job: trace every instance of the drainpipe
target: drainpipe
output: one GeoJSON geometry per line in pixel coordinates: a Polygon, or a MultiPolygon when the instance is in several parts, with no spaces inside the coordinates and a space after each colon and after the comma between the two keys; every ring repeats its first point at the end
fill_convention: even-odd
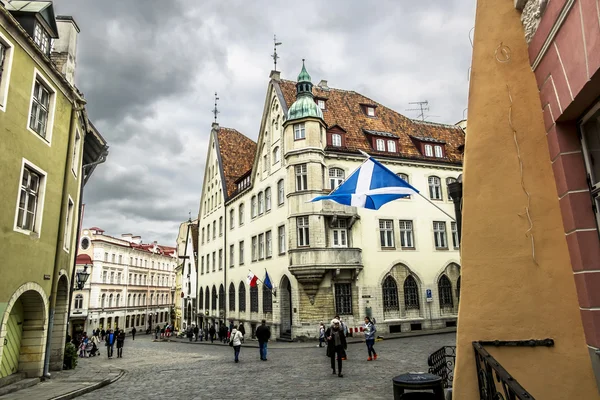
{"type": "MultiPolygon", "coordinates": [[[[62,249],[61,244],[64,246],[64,234],[62,239],[57,236],[54,265],[54,270],[52,276],[52,285],[51,294],[49,298],[49,314],[46,343],[45,355],[43,373],[43,378],[50,378],[49,367],[51,355],[51,348],[52,334],[54,322],[54,318],[58,285],[58,275],[60,271],[60,263],[59,261],[62,249]]],[[[74,125],[74,121],[77,116],[77,112],[83,111],[84,107],[77,107],[77,98],[73,102],[70,119],[68,143],[65,160],[65,172],[63,177],[62,198],[59,216],[58,227],[62,226],[63,217],[63,213],[68,212],[65,206],[65,200],[68,195],[67,186],[70,169],[68,164],[70,145],[73,141],[75,132],[74,125]]],[[[81,189],[79,195],[79,201],[81,196],[81,189]]],[[[66,225],[64,229],[70,229],[66,225]]]]}
{"type": "Polygon", "coordinates": [[[461,208],[462,204],[463,186],[462,181],[462,173],[455,182],[448,184],[448,192],[452,199],[454,204],[458,236],[459,246],[461,242],[462,236],[462,212],[461,208]]]}

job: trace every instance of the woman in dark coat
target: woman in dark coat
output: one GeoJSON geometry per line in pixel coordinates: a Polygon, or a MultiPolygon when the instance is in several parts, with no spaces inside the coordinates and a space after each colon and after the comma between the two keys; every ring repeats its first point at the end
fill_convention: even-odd
{"type": "Polygon", "coordinates": [[[342,359],[347,348],[347,344],[343,329],[341,328],[339,319],[332,319],[330,328],[328,328],[325,334],[328,344],[327,349],[327,353],[331,361],[332,374],[336,374],[335,360],[337,355],[338,376],[343,378],[342,369],[342,359]]]}
{"type": "Polygon", "coordinates": [[[125,334],[124,330],[119,330],[116,341],[117,349],[117,358],[122,358],[123,349],[125,337],[125,334]]]}

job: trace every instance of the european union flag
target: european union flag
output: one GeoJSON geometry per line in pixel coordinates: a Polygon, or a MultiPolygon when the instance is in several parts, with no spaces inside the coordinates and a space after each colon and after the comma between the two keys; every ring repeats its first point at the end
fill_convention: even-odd
{"type": "Polygon", "coordinates": [[[265,270],[266,275],[264,280],[263,282],[265,286],[271,290],[273,289],[272,283],[271,282],[267,271],[265,270]]]}

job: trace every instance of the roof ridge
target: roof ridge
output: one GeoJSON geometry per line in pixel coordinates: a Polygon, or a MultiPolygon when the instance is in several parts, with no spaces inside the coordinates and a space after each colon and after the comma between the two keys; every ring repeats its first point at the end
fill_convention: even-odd
{"type": "Polygon", "coordinates": [[[250,140],[255,143],[258,143],[249,137],[238,130],[234,128],[223,127],[219,126],[219,132],[221,129],[225,129],[231,131],[232,131],[250,140]]]}
{"type": "Polygon", "coordinates": [[[411,121],[418,124],[436,126],[440,126],[457,129],[463,129],[456,125],[453,125],[441,123],[434,122],[428,121],[423,121],[409,118],[411,121]]]}

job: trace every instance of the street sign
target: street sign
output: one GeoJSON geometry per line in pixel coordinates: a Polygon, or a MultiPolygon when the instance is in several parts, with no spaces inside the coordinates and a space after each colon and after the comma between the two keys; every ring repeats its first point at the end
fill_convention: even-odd
{"type": "Polygon", "coordinates": [[[432,290],[430,289],[426,289],[426,301],[428,302],[432,302],[433,300],[432,294],[432,290]]]}

